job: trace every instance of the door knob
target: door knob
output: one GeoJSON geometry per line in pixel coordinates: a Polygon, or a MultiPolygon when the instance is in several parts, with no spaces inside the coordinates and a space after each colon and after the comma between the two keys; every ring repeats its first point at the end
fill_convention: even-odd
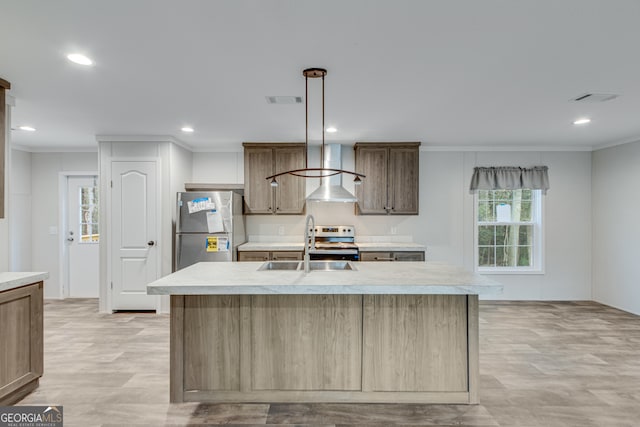
{"type": "Polygon", "coordinates": [[[72,242],[74,241],[74,238],[73,237],[69,237],[68,239],[67,237],[67,241],[72,242]]]}
{"type": "Polygon", "coordinates": [[[149,247],[150,246],[154,246],[155,244],[156,243],[152,240],[151,240],[147,243],[149,247]]]}

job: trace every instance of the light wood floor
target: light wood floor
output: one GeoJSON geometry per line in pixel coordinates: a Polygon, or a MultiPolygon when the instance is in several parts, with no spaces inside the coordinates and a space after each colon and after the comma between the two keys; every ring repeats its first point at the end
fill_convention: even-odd
{"type": "Polygon", "coordinates": [[[292,426],[378,426],[401,425],[423,426],[588,427],[635,427],[640,425],[640,317],[591,302],[567,303],[532,302],[480,302],[481,379],[480,405],[286,404],[226,404],[208,405],[190,404],[170,405],[168,385],[169,316],[141,313],[97,314],[97,300],[45,301],[45,372],[39,388],[19,404],[64,404],[65,426],[182,425],[214,424],[292,426]]]}

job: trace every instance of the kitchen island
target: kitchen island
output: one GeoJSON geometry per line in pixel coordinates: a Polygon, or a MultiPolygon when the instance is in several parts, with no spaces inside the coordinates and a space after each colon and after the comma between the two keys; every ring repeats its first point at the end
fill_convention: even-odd
{"type": "Polygon", "coordinates": [[[242,263],[198,263],[147,285],[147,293],[171,295],[170,398],[172,402],[339,402],[478,403],[478,295],[500,293],[503,287],[492,280],[468,272],[462,268],[440,263],[398,262],[394,263],[356,262],[354,271],[257,271],[262,263],[246,262],[242,263]]]}

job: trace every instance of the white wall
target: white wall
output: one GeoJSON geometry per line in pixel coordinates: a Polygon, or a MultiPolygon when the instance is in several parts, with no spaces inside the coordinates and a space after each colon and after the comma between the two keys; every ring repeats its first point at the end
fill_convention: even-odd
{"type": "MultiPolygon", "coordinates": [[[[591,152],[478,152],[467,154],[464,184],[468,188],[473,166],[494,166],[507,165],[524,166],[545,165],[549,166],[550,189],[543,199],[544,253],[544,274],[516,275],[490,275],[490,277],[504,284],[505,290],[500,299],[567,300],[591,300],[591,184],[591,152]]],[[[467,194],[465,206],[465,267],[473,269],[473,197],[467,194]]]]}
{"type": "Polygon", "coordinates": [[[593,154],[593,292],[593,300],[640,315],[640,271],[638,267],[638,243],[640,239],[640,230],[638,218],[640,210],[640,200],[637,187],[640,182],[640,141],[596,151],[593,154]]]}
{"type": "Polygon", "coordinates": [[[205,153],[195,152],[192,154],[193,170],[191,180],[195,183],[209,183],[224,184],[243,183],[244,179],[243,161],[244,162],[243,152],[221,152],[205,153]]]}
{"type": "MultiPolygon", "coordinates": [[[[331,223],[353,224],[361,238],[413,241],[427,246],[427,259],[444,261],[474,269],[473,226],[473,196],[467,191],[474,166],[494,166],[509,165],[522,166],[549,165],[551,188],[544,199],[545,257],[545,274],[491,275],[492,278],[504,284],[505,290],[501,296],[492,296],[493,299],[591,300],[591,152],[507,152],[485,151],[472,152],[448,151],[420,151],[420,216],[355,216],[353,204],[308,204],[307,212],[314,215],[318,224],[331,223]]],[[[305,216],[256,215],[247,217],[247,234],[253,239],[269,236],[301,242],[305,216]]],[[[208,156],[194,152],[194,182],[211,182],[242,183],[240,171],[234,181],[221,181],[223,175],[215,174],[217,170],[241,170],[240,156],[235,153],[212,153],[208,156]]],[[[353,152],[346,144],[343,148],[343,168],[352,170],[354,165],[353,152]]],[[[353,189],[351,179],[344,178],[344,188],[353,189]]],[[[311,149],[310,163],[317,162],[316,150],[311,149]]],[[[313,190],[315,180],[310,180],[306,193],[313,190]]]]}
{"type": "Polygon", "coordinates": [[[10,184],[8,216],[9,220],[9,271],[33,271],[31,259],[32,245],[32,209],[31,200],[32,182],[31,153],[13,149],[10,158],[10,184]]]}
{"type": "Polygon", "coordinates": [[[63,171],[98,171],[98,156],[96,152],[84,152],[80,153],[65,152],[61,153],[31,153],[31,160],[32,175],[31,180],[31,228],[32,232],[31,241],[31,268],[35,271],[49,271],[49,278],[45,283],[44,294],[45,298],[61,298],[61,289],[59,261],[60,236],[57,231],[59,224],[59,205],[60,201],[59,188],[59,173],[63,171]]]}

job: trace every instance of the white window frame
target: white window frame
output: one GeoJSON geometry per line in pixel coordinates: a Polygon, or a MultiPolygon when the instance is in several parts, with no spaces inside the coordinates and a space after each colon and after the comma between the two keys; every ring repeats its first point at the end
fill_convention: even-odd
{"type": "Polygon", "coordinates": [[[541,190],[532,190],[532,218],[532,222],[521,223],[513,222],[484,222],[482,223],[478,221],[478,206],[479,198],[477,192],[474,195],[474,267],[476,272],[480,274],[544,274],[544,260],[545,256],[544,245],[544,198],[541,190]],[[483,267],[479,266],[479,250],[478,246],[479,235],[478,231],[480,225],[516,225],[518,224],[533,225],[533,238],[532,249],[533,265],[524,267],[511,266],[501,267],[483,267]]]}

